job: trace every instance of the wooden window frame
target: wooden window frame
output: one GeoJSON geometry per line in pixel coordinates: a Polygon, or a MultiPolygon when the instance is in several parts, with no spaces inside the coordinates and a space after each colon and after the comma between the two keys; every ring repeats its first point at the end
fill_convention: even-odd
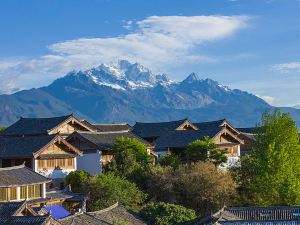
{"type": "Polygon", "coordinates": [[[5,202],[9,200],[8,192],[8,188],[6,187],[1,187],[0,190],[0,202],[5,202]]]}
{"type": "Polygon", "coordinates": [[[20,186],[20,199],[27,199],[27,190],[28,190],[27,186],[20,186]],[[25,197],[24,195],[25,192],[25,197]]]}

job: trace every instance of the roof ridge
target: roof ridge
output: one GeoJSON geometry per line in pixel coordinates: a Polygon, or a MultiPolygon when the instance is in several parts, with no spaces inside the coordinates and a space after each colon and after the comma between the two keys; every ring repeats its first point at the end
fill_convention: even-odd
{"type": "Polygon", "coordinates": [[[25,117],[27,118],[23,117],[21,117],[19,118],[23,120],[32,119],[36,119],[34,120],[43,119],[48,119],[57,118],[61,118],[66,117],[67,118],[71,116],[73,116],[73,114],[69,114],[67,115],[60,116],[48,117],[25,117]]]}
{"type": "Polygon", "coordinates": [[[91,124],[95,126],[98,125],[110,126],[117,125],[128,125],[128,123],[126,122],[122,123],[105,123],[107,124],[103,123],[104,124],[99,123],[93,124],[91,124]]]}
{"type": "Polygon", "coordinates": [[[129,130],[123,130],[119,131],[91,131],[93,132],[87,131],[75,131],[80,134],[82,133],[83,134],[106,134],[121,133],[128,133],[131,131],[129,130]]]}
{"type": "Polygon", "coordinates": [[[175,120],[168,121],[156,122],[138,122],[137,120],[136,124],[139,124],[137,123],[142,124],[156,124],[165,123],[178,122],[188,120],[188,118],[183,118],[185,119],[175,120]]]}
{"type": "Polygon", "coordinates": [[[0,168],[0,171],[4,171],[9,170],[18,169],[26,167],[25,164],[25,162],[23,162],[23,164],[16,166],[8,167],[0,168]]]}

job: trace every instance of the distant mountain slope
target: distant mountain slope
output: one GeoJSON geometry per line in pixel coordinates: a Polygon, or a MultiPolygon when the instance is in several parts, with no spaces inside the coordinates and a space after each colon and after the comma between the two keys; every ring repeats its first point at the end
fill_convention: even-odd
{"type": "MultiPolygon", "coordinates": [[[[133,64],[126,61],[121,61],[116,65],[112,66],[104,65],[86,71],[72,72],[61,78],[56,80],[49,86],[31,90],[18,92],[12,95],[0,95],[0,124],[10,124],[20,117],[51,116],[65,114],[72,112],[79,116],[98,122],[116,122],[127,121],[131,123],[138,121],[165,121],[185,118],[187,117],[193,121],[213,120],[227,117],[235,126],[254,126],[260,119],[263,111],[274,109],[264,101],[256,96],[239,90],[233,90],[210,79],[201,79],[194,72],[181,82],[173,82],[165,75],[155,75],[148,69],[137,63],[133,64]]],[[[300,126],[300,110],[292,108],[282,108],[286,112],[290,112],[300,126]]]]}

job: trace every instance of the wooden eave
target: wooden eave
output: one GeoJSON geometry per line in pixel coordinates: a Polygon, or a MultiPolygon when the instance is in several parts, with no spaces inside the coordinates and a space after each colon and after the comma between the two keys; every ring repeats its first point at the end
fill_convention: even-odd
{"type": "Polygon", "coordinates": [[[99,146],[89,140],[85,138],[76,131],[70,135],[66,138],[67,141],[70,140],[70,139],[75,137],[82,141],[86,142],[87,143],[96,149],[99,149],[99,146]]]}
{"type": "Polygon", "coordinates": [[[224,126],[225,125],[229,127],[231,128],[229,129],[231,129],[235,132],[236,132],[238,136],[241,132],[236,129],[225,119],[224,122],[219,126],[224,126]]]}
{"type": "Polygon", "coordinates": [[[181,129],[185,126],[188,125],[194,129],[194,130],[198,130],[198,128],[194,125],[187,119],[185,119],[183,123],[177,128],[176,129],[176,130],[180,130],[181,129]]]}
{"type": "Polygon", "coordinates": [[[84,124],[79,120],[72,115],[70,115],[67,119],[59,124],[53,128],[49,130],[47,130],[48,134],[50,134],[53,130],[57,129],[63,125],[70,122],[74,123],[75,122],[89,131],[91,131],[91,132],[95,130],[93,130],[84,124]]]}
{"type": "Polygon", "coordinates": [[[83,154],[82,152],[70,144],[68,142],[58,135],[56,135],[51,141],[42,148],[36,152],[34,153],[33,154],[34,158],[37,158],[42,152],[46,150],[46,148],[57,142],[59,143],[63,143],[65,145],[72,151],[76,153],[77,155],[82,156],[83,154]]]}
{"type": "Polygon", "coordinates": [[[225,127],[223,127],[213,138],[213,139],[217,137],[219,135],[225,134],[229,134],[230,136],[236,140],[241,144],[244,144],[244,141],[238,137],[238,136],[234,134],[225,127]]]}

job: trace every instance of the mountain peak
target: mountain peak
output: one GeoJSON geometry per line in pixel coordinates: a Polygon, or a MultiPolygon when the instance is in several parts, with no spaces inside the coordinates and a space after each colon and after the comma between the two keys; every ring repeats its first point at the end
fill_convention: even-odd
{"type": "Polygon", "coordinates": [[[201,80],[198,74],[197,74],[193,72],[194,73],[192,73],[184,80],[183,81],[183,82],[188,83],[192,83],[192,82],[201,80]]]}

